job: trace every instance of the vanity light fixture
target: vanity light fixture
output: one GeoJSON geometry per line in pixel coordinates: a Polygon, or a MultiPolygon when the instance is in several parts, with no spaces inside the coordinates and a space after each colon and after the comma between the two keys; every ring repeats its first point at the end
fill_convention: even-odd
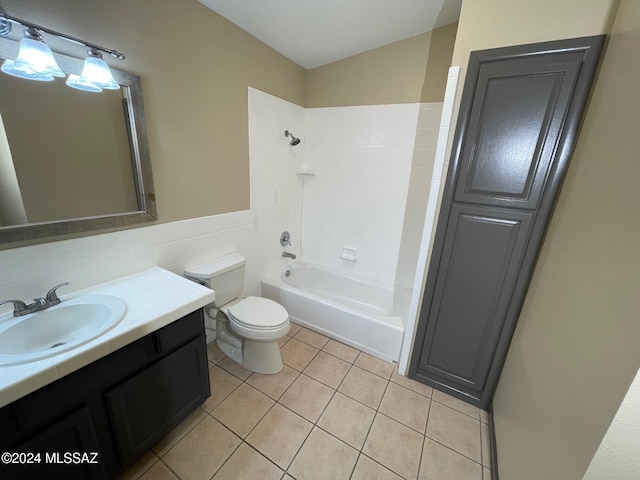
{"type": "Polygon", "coordinates": [[[1,70],[5,73],[23,78],[42,81],[52,81],[54,77],[64,77],[65,75],[58,65],[54,58],[50,48],[44,41],[42,35],[37,29],[31,27],[24,30],[24,36],[20,44],[19,52],[17,58],[11,61],[7,61],[2,65],[1,70]]]}
{"type": "Polygon", "coordinates": [[[115,81],[111,72],[107,64],[102,58],[102,54],[97,50],[92,47],[89,51],[84,63],[82,74],[79,76],[71,74],[65,83],[70,87],[82,90],[95,92],[104,89],[119,89],[120,85],[115,81]]]}
{"type": "Polygon", "coordinates": [[[92,92],[100,92],[104,89],[117,89],[121,86],[115,81],[107,64],[102,58],[102,52],[106,53],[115,58],[124,59],[125,55],[115,50],[102,47],[91,43],[9,15],[0,7],[0,36],[7,36],[11,31],[13,22],[26,27],[17,58],[13,59],[6,59],[0,68],[2,72],[25,79],[40,81],[51,81],[56,77],[66,77],[65,73],[61,70],[53,56],[51,50],[44,40],[42,32],[61,38],[74,43],[83,45],[89,49],[81,75],[70,74],[66,82],[69,87],[92,92]]]}

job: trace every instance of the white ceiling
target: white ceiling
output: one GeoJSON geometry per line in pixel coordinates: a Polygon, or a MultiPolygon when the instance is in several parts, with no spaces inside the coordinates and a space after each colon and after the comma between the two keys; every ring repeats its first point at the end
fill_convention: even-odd
{"type": "Polygon", "coordinates": [[[198,0],[203,4],[304,68],[313,68],[429,31],[456,21],[459,16],[462,0],[198,0]]]}

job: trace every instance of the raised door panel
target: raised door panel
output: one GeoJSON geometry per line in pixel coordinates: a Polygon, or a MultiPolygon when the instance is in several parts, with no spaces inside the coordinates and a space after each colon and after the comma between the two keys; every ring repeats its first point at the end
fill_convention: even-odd
{"type": "Polygon", "coordinates": [[[518,274],[525,249],[531,223],[531,214],[527,212],[514,212],[496,208],[453,205],[446,234],[445,245],[438,271],[433,300],[429,310],[428,300],[423,306],[423,315],[427,315],[428,328],[418,373],[457,385],[458,389],[477,397],[483,389],[513,291],[514,281],[518,274]]]}
{"type": "Polygon", "coordinates": [[[515,59],[496,63],[488,63],[481,66],[470,116],[469,130],[462,150],[460,176],[453,201],[530,209],[535,209],[539,202],[552,166],[558,142],[576,83],[583,55],[573,53],[548,57],[542,56],[536,60],[515,59]]]}
{"type": "Polygon", "coordinates": [[[196,408],[210,395],[206,353],[205,338],[201,337],[193,341],[111,390],[104,395],[121,461],[123,466],[127,466],[152,446],[196,408]]]}

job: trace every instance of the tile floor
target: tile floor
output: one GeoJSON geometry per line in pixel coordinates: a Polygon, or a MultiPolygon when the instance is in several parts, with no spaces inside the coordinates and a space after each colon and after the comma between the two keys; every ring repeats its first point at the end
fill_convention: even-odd
{"type": "Polygon", "coordinates": [[[123,475],[122,479],[159,480],[207,480],[211,479],[308,480],[322,479],[381,480],[403,479],[414,480],[487,480],[491,479],[488,429],[486,412],[397,374],[395,366],[305,328],[292,324],[289,334],[280,343],[285,368],[278,374],[265,376],[248,371],[224,356],[214,343],[208,347],[212,396],[123,475]]]}

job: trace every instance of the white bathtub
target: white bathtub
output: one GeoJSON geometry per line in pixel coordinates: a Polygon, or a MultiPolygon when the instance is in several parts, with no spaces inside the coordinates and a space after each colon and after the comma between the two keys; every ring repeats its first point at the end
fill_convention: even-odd
{"type": "Polygon", "coordinates": [[[261,282],[262,296],[277,301],[287,309],[291,320],[384,360],[397,363],[400,353],[404,330],[403,325],[403,316],[406,321],[410,294],[399,289],[385,288],[355,277],[345,276],[316,265],[296,262],[285,270],[265,276],[261,282]]]}

